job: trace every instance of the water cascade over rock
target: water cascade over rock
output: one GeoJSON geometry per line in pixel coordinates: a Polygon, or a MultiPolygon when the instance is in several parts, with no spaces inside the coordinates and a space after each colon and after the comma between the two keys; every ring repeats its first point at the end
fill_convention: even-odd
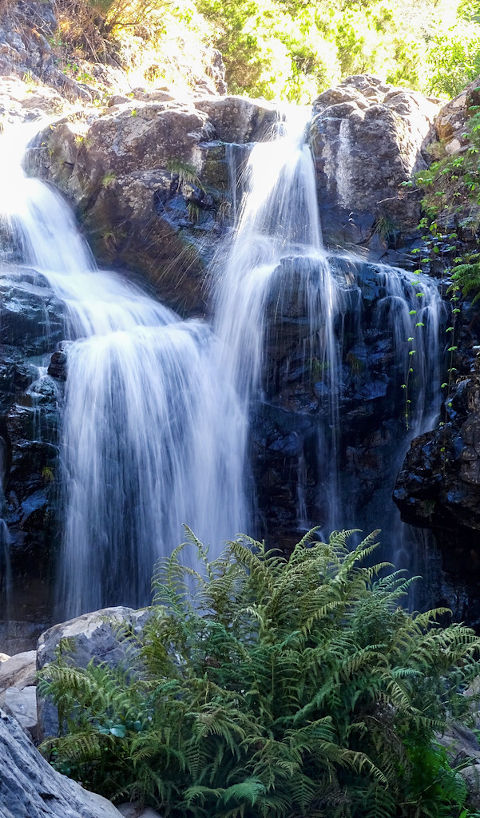
{"type": "MultiPolygon", "coordinates": [[[[235,226],[218,250],[209,280],[213,282],[211,327],[199,319],[184,321],[120,275],[98,269],[63,200],[40,180],[27,179],[10,156],[8,171],[16,192],[14,203],[1,203],[8,220],[4,275],[41,293],[45,343],[38,348],[37,375],[29,389],[41,397],[47,392],[61,407],[60,443],[62,532],[57,581],[62,616],[117,603],[135,606],[147,602],[153,561],[172,550],[182,537],[181,523],[186,523],[217,552],[224,540],[242,530],[259,535],[288,550],[296,537],[317,522],[325,535],[334,527],[384,528],[388,555],[411,568],[426,545],[401,521],[391,498],[395,477],[411,438],[432,426],[439,409],[441,300],[434,281],[418,274],[323,247],[316,187],[318,179],[307,141],[309,115],[301,110],[277,119],[274,138],[251,146],[197,141],[218,135],[236,105],[228,100],[201,114],[202,134],[190,134],[186,150],[214,152],[217,171],[231,181],[235,226]]],[[[88,133],[70,167],[69,184],[89,152],[88,133]]],[[[49,139],[60,139],[65,123],[36,150],[45,176],[49,139]]],[[[145,105],[145,123],[170,114],[168,108],[157,111],[145,105]]],[[[123,108],[117,115],[121,133],[131,125],[123,108]]],[[[163,208],[173,207],[177,193],[170,191],[163,208]]],[[[153,127],[149,157],[152,164],[156,157],[153,127]]],[[[193,113],[174,116],[190,127],[193,113]]],[[[110,131],[117,126],[113,112],[105,121],[110,131]]],[[[152,167],[148,177],[153,184],[161,172],[152,167]]],[[[108,178],[108,167],[101,165],[97,178],[108,178]]],[[[130,155],[129,173],[136,174],[130,155]]],[[[110,181],[101,190],[112,192],[110,181]]]]}
{"type": "Polygon", "coordinates": [[[251,425],[245,424],[245,450],[251,451],[258,492],[257,523],[273,541],[287,544],[315,521],[325,534],[337,527],[384,527],[389,556],[400,560],[403,567],[412,567],[425,543],[415,546],[416,533],[402,524],[391,497],[395,476],[411,438],[434,423],[440,409],[441,350],[438,341],[443,310],[436,283],[427,277],[383,264],[372,264],[353,254],[329,252],[323,247],[312,157],[306,139],[308,112],[295,109],[279,126],[277,140],[256,144],[242,174],[245,191],[226,264],[219,264],[215,295],[215,328],[220,340],[225,370],[231,373],[251,425]]]}
{"type": "MultiPolygon", "coordinates": [[[[199,321],[182,322],[176,315],[115,274],[98,270],[75,225],[70,211],[58,195],[41,181],[25,178],[9,150],[9,186],[16,192],[12,203],[1,203],[20,248],[21,260],[43,275],[55,294],[66,307],[67,371],[61,438],[62,486],[64,497],[63,541],[59,562],[59,600],[61,613],[74,614],[120,600],[137,606],[148,601],[153,561],[169,553],[182,538],[182,524],[188,521],[198,535],[218,549],[231,532],[246,527],[241,459],[236,456],[235,416],[239,413],[235,395],[221,380],[213,364],[215,340],[207,326],[199,321]]],[[[25,268],[19,267],[16,275],[21,279],[25,268]]]]}

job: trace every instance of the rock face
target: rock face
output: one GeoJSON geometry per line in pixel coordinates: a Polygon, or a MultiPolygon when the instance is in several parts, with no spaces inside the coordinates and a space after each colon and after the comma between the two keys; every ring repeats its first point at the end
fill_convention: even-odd
{"type": "Polygon", "coordinates": [[[95,118],[66,119],[42,134],[35,148],[31,150],[28,163],[30,171],[55,183],[75,205],[97,256],[102,263],[146,274],[163,300],[183,315],[205,310],[205,272],[220,235],[225,214],[230,209],[228,168],[225,156],[225,141],[245,143],[260,136],[276,120],[274,110],[247,100],[232,98],[198,100],[195,104],[158,100],[158,93],[143,94],[143,101],[131,100],[112,106],[95,118]]]}
{"type": "MultiPolygon", "coordinates": [[[[307,519],[328,528],[331,512],[332,464],[323,458],[322,451],[332,452],[331,429],[335,421],[328,422],[332,399],[329,362],[310,357],[308,351],[316,336],[323,331],[323,317],[319,313],[313,325],[308,312],[306,293],[308,276],[320,274],[311,260],[303,258],[285,258],[278,272],[278,290],[272,288],[267,306],[268,364],[265,369],[263,384],[264,399],[257,408],[252,426],[252,446],[260,513],[259,528],[272,536],[275,543],[289,544],[303,535],[307,519]]],[[[336,496],[349,497],[348,507],[336,510],[342,526],[370,529],[373,524],[389,532],[392,524],[391,475],[396,463],[399,469],[408,440],[404,422],[401,385],[404,377],[404,360],[396,348],[394,332],[381,306],[388,300],[388,276],[395,273],[360,258],[332,255],[329,259],[342,293],[342,313],[334,330],[341,354],[336,397],[341,412],[336,443],[340,484],[336,496]]]]}
{"type": "Polygon", "coordinates": [[[36,624],[36,636],[40,633],[51,609],[50,588],[53,567],[50,561],[51,548],[55,541],[54,517],[57,500],[58,428],[58,401],[62,384],[38,368],[43,359],[48,363],[49,355],[64,336],[63,306],[54,296],[44,277],[24,268],[20,277],[15,267],[4,264],[0,268],[0,291],[2,299],[0,309],[0,416],[1,486],[0,557],[4,604],[0,613],[0,618],[12,619],[8,604],[14,606],[16,623],[0,624],[1,647],[8,652],[16,652],[31,644],[32,634],[22,637],[21,620],[33,619],[36,624]]]}
{"type": "Polygon", "coordinates": [[[332,243],[366,243],[376,234],[377,240],[388,234],[407,232],[416,226],[420,217],[420,203],[418,194],[401,185],[412,179],[413,174],[428,165],[422,153],[431,136],[434,117],[438,110],[438,104],[416,92],[390,86],[373,77],[362,75],[347,78],[340,85],[321,94],[314,103],[314,117],[311,125],[310,138],[316,168],[322,220],[327,240],[332,243]]]}
{"type": "Polygon", "coordinates": [[[50,42],[57,28],[57,22],[54,11],[54,4],[48,0],[41,2],[25,2],[21,1],[10,6],[8,12],[3,12],[0,22],[0,75],[19,78],[28,81],[32,92],[38,93],[36,86],[42,81],[49,89],[43,88],[43,94],[62,104],[63,99],[91,101],[91,94],[77,82],[66,75],[57,65],[57,61],[50,42]]]}
{"type": "MultiPolygon", "coordinates": [[[[76,666],[85,668],[91,660],[105,663],[112,667],[127,660],[126,650],[131,660],[133,655],[131,643],[120,638],[126,631],[139,633],[150,615],[148,609],[135,610],[119,606],[92,612],[54,626],[41,635],[37,648],[37,668],[39,671],[55,659],[57,649],[61,640],[69,640],[69,655],[76,666]]],[[[38,699],[38,735],[41,740],[49,736],[58,735],[58,714],[54,705],[48,700],[38,699]]]]}
{"type": "Polygon", "coordinates": [[[2,818],[120,818],[121,813],[108,801],[102,797],[84,790],[80,785],[54,771],[48,763],[35,748],[18,723],[0,710],[0,744],[2,748],[2,764],[0,770],[0,801],[2,818]]]}
{"type": "Polygon", "coordinates": [[[442,549],[445,570],[449,575],[461,601],[459,615],[473,624],[480,623],[480,604],[476,590],[480,574],[480,360],[477,355],[469,377],[460,378],[448,396],[444,424],[413,440],[398,477],[394,493],[394,498],[406,522],[432,529],[442,549]]]}
{"type": "Polygon", "coordinates": [[[441,143],[446,154],[450,155],[455,154],[467,149],[470,143],[465,133],[467,121],[474,111],[470,110],[480,104],[480,77],[465,88],[459,95],[442,107],[435,120],[435,130],[438,139],[441,143]]]}

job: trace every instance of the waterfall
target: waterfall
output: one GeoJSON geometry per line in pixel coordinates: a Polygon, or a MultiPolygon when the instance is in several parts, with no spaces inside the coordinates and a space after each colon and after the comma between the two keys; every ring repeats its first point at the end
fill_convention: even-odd
{"type": "MultiPolygon", "coordinates": [[[[50,186],[22,174],[18,131],[2,153],[9,158],[0,172],[13,196],[0,195],[0,212],[13,237],[19,279],[33,267],[64,305],[67,378],[61,402],[62,540],[58,572],[58,615],[66,616],[112,604],[140,605],[149,601],[149,585],[154,561],[170,552],[181,541],[184,522],[217,554],[226,539],[242,531],[253,533],[256,505],[251,452],[252,416],[260,403],[288,409],[283,377],[294,379],[297,367],[312,395],[312,408],[301,406],[297,418],[305,416],[315,432],[295,451],[296,485],[293,493],[298,530],[320,523],[324,535],[334,528],[383,526],[391,541],[411,542],[390,497],[396,471],[412,437],[432,425],[439,410],[441,300],[433,280],[385,265],[371,265],[353,254],[332,253],[323,246],[313,161],[306,139],[309,112],[300,109],[279,120],[274,140],[247,147],[233,146],[227,150],[235,223],[228,250],[222,249],[213,272],[213,325],[199,320],[186,321],[116,273],[98,269],[66,203],[50,186]],[[345,410],[352,381],[363,366],[381,400],[390,401],[399,421],[390,433],[390,460],[381,489],[369,498],[361,497],[345,470],[345,410]],[[375,375],[383,351],[369,360],[368,341],[373,332],[388,337],[387,372],[375,375]],[[364,292],[369,286],[378,292],[373,312],[365,319],[364,292]],[[400,421],[408,407],[409,431],[400,421]],[[312,462],[317,476],[312,497],[312,462]]],[[[48,360],[38,364],[43,378],[48,360]]]]}
{"type": "Polygon", "coordinates": [[[218,554],[229,535],[247,528],[242,457],[238,455],[237,428],[243,421],[234,390],[224,383],[217,367],[216,341],[207,325],[199,321],[181,321],[177,315],[116,274],[97,269],[90,250],[77,230],[71,211],[59,195],[39,180],[26,178],[6,147],[4,155],[9,154],[8,180],[15,197],[0,204],[20,247],[21,261],[40,272],[67,308],[67,372],[61,436],[61,456],[64,517],[62,547],[59,562],[59,615],[73,615],[110,604],[147,604],[154,561],[169,554],[183,538],[182,524],[188,523],[199,538],[211,546],[211,556],[218,554]]]}
{"type": "Polygon", "coordinates": [[[328,373],[324,404],[326,422],[321,449],[325,467],[325,486],[330,498],[329,506],[331,513],[325,524],[333,526],[338,515],[336,481],[336,434],[338,427],[338,345],[334,331],[335,319],[341,308],[341,295],[323,248],[317,202],[313,160],[304,136],[310,114],[307,109],[294,108],[286,119],[280,120],[274,140],[254,145],[244,172],[244,192],[226,264],[217,271],[214,296],[214,328],[220,342],[221,367],[229,376],[240,400],[245,418],[239,449],[245,453],[244,468],[248,470],[247,455],[249,426],[248,419],[251,405],[265,386],[266,349],[269,326],[286,311],[302,315],[306,312],[308,325],[305,354],[328,373]]]}
{"type": "MultiPolygon", "coordinates": [[[[314,439],[297,456],[297,520],[299,529],[320,523],[323,535],[337,527],[383,527],[388,557],[411,568],[415,534],[403,524],[391,497],[396,474],[412,439],[434,425],[440,409],[441,350],[439,342],[443,305],[434,279],[383,264],[371,265],[355,254],[327,252],[323,247],[313,162],[305,137],[308,113],[297,109],[279,124],[275,140],[253,146],[243,177],[244,196],[239,206],[235,197],[236,224],[226,264],[218,265],[214,292],[215,330],[219,338],[224,371],[229,372],[247,418],[258,399],[282,406],[282,383],[271,388],[272,368],[269,353],[286,333],[295,337],[311,367],[318,404],[314,439]],[[348,400],[346,362],[358,354],[375,387],[375,364],[365,360],[363,290],[371,286],[378,291],[375,314],[369,317],[368,334],[382,333],[389,337],[391,380],[384,371],[378,397],[384,388],[398,422],[391,437],[386,478],[371,497],[360,496],[352,480],[344,473],[343,407],[348,400]],[[307,514],[306,489],[307,477],[306,462],[316,460],[316,496],[307,514]],[[371,280],[363,281],[366,269],[371,280]],[[348,324],[348,351],[345,320],[348,324]]],[[[248,425],[246,421],[241,445],[248,470],[248,425]]],[[[342,181],[342,168],[337,169],[338,178],[342,181]]],[[[239,185],[232,183],[236,196],[239,185]]]]}

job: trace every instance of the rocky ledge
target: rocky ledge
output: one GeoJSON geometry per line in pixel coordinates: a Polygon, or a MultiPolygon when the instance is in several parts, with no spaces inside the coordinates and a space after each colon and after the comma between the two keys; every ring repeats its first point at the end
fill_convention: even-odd
{"type": "Polygon", "coordinates": [[[248,143],[262,139],[275,122],[276,113],[273,107],[245,99],[232,97],[194,99],[180,103],[163,91],[139,94],[135,99],[112,97],[110,106],[98,114],[85,114],[64,119],[42,133],[28,155],[28,168],[31,173],[53,182],[71,201],[84,225],[96,256],[102,264],[126,269],[145,275],[152,283],[161,299],[183,315],[205,310],[205,274],[231,208],[229,169],[226,154],[226,143],[248,143]]]}
{"type": "Polygon", "coordinates": [[[310,137],[316,168],[322,221],[327,241],[331,244],[367,244],[376,250],[383,239],[397,239],[417,226],[420,216],[420,195],[401,185],[411,180],[415,173],[427,167],[429,160],[426,149],[435,137],[434,120],[440,109],[439,101],[425,97],[420,93],[388,85],[369,75],[347,77],[338,87],[327,90],[318,97],[313,106],[314,116],[311,124],[310,137]]]}

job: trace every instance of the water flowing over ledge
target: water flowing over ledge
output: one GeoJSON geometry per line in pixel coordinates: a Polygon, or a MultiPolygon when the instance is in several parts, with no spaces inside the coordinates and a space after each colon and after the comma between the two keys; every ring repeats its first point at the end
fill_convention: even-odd
{"type": "MultiPolygon", "coordinates": [[[[301,351],[304,375],[314,386],[316,408],[313,414],[314,432],[297,452],[296,525],[299,530],[319,522],[324,534],[335,527],[383,524],[401,544],[404,531],[390,497],[396,472],[411,438],[434,422],[439,409],[441,300],[433,280],[385,265],[368,265],[358,256],[328,251],[323,246],[312,157],[304,138],[309,115],[299,109],[279,121],[273,140],[254,145],[242,174],[243,195],[235,205],[236,221],[224,263],[214,266],[212,326],[198,320],[181,321],[177,315],[116,273],[98,270],[65,202],[52,188],[22,173],[18,133],[12,136],[18,147],[3,172],[16,192],[13,200],[0,206],[14,240],[15,276],[22,280],[33,267],[65,307],[63,352],[67,355],[67,381],[61,402],[62,542],[57,573],[58,616],[70,615],[115,603],[138,605],[148,602],[150,577],[155,560],[171,552],[181,539],[184,522],[217,553],[226,539],[239,531],[251,531],[258,513],[252,453],[252,426],[258,402],[269,402],[273,381],[280,396],[284,387],[281,373],[271,370],[270,352],[288,337],[301,351]],[[371,332],[384,332],[392,348],[391,371],[376,382],[389,398],[399,419],[408,409],[409,429],[393,441],[386,488],[365,502],[344,470],[344,410],[349,378],[345,358],[348,339],[348,363],[353,373],[363,366],[371,332]],[[365,291],[375,288],[374,305],[366,316],[365,291]],[[410,384],[405,395],[401,390],[402,382],[410,384]],[[316,479],[311,487],[312,463],[316,479]]],[[[289,378],[296,364],[287,354],[281,365],[289,378]]],[[[237,191],[236,163],[231,161],[233,189],[237,191]]],[[[43,361],[40,378],[49,380],[43,361]]],[[[408,545],[401,559],[410,560],[408,545]]]]}

